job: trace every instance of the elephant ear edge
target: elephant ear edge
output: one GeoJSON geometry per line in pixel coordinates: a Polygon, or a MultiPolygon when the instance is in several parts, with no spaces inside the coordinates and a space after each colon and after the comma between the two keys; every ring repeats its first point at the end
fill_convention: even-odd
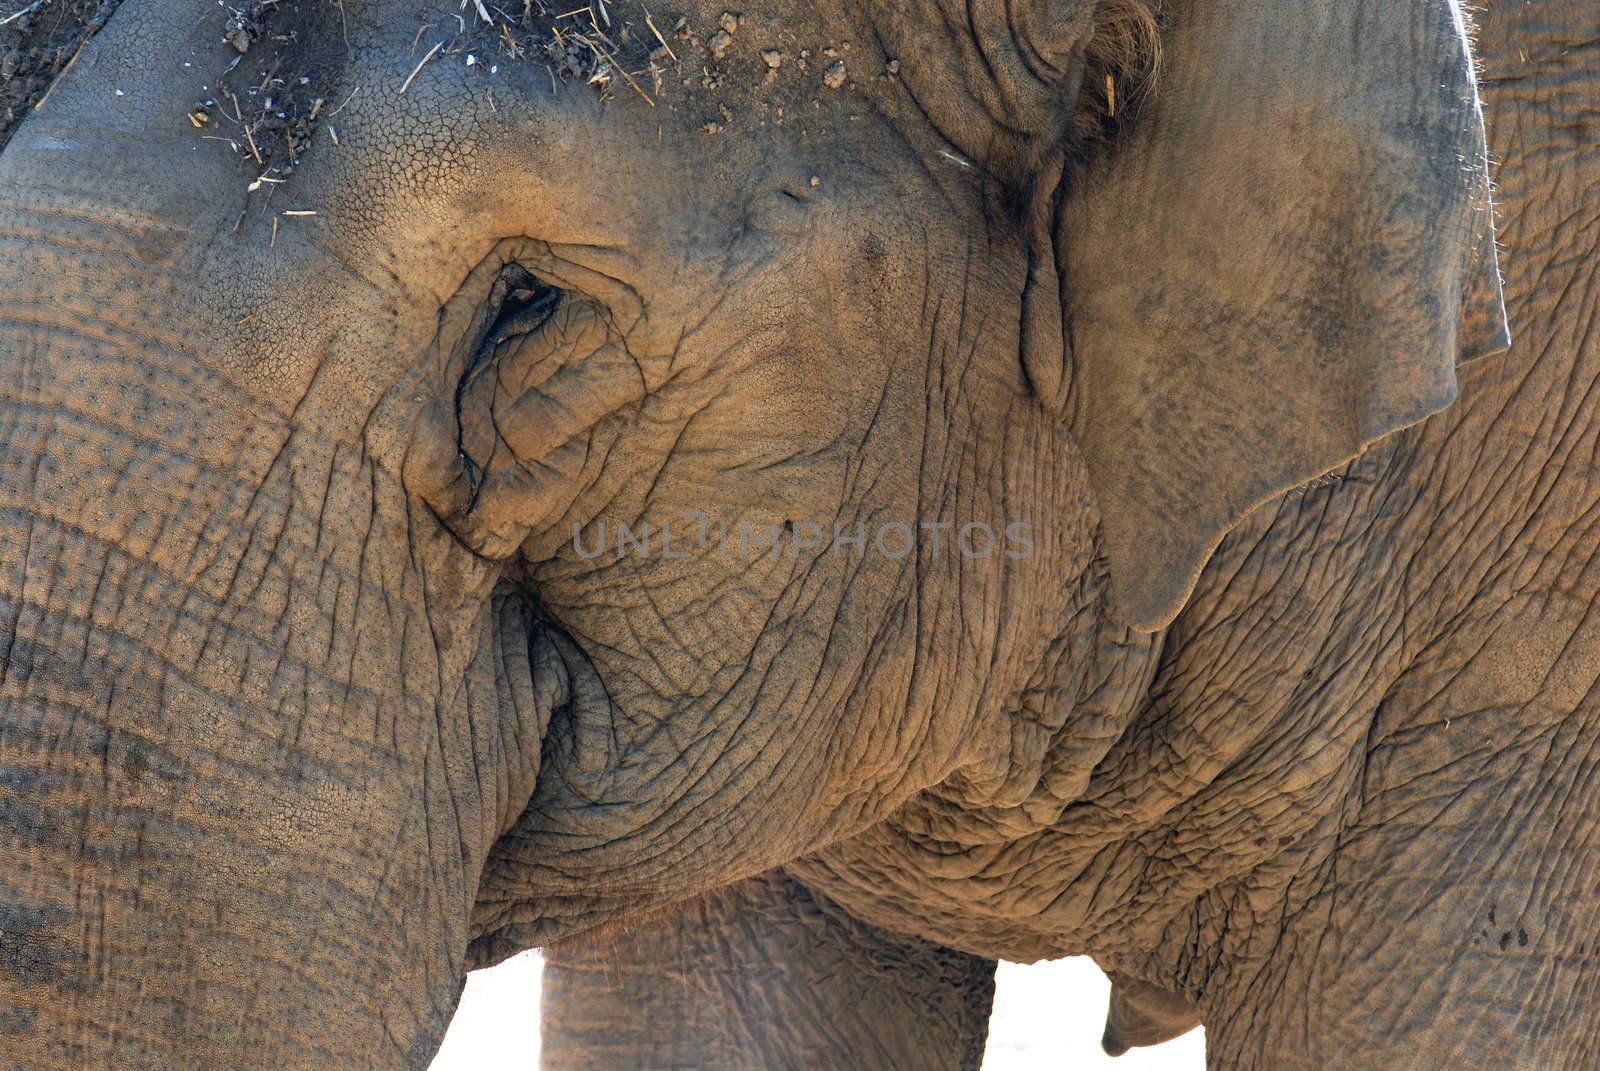
{"type": "Polygon", "coordinates": [[[1454,0],[1417,0],[1385,5],[1327,5],[1298,0],[1185,0],[1169,5],[1161,78],[1139,118],[1083,170],[1055,206],[1054,251],[1061,316],[1025,310],[1026,324],[1061,328],[1063,346],[1027,346],[1030,353],[1059,354],[1059,370],[1034,356],[1027,371],[1047,402],[1062,407],[1085,457],[1100,509],[1113,616],[1139,631],[1158,631],[1176,616],[1223,536],[1256,506],[1349,462],[1372,442],[1435,414],[1456,398],[1456,364],[1509,346],[1495,250],[1483,126],[1463,18],[1454,0]]]}

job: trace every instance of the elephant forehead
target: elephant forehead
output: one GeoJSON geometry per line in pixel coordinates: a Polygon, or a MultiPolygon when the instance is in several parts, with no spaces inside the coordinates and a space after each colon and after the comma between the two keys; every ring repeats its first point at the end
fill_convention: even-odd
{"type": "Polygon", "coordinates": [[[109,176],[73,161],[117,151],[119,200],[131,218],[189,221],[158,258],[172,275],[182,274],[197,344],[213,366],[257,397],[292,406],[321,377],[355,414],[387,388],[435,337],[437,311],[498,240],[527,234],[550,244],[591,275],[610,278],[651,308],[664,345],[742,292],[760,320],[802,314],[784,277],[864,281],[886,305],[922,276],[944,289],[968,285],[961,273],[926,268],[957,261],[971,219],[981,214],[981,177],[964,161],[928,155],[883,132],[893,79],[847,23],[803,4],[745,19],[706,9],[648,15],[640,4],[610,4],[570,19],[485,8],[468,18],[450,9],[407,16],[386,5],[248,4],[236,11],[183,0],[131,0],[122,17],[91,43],[82,74],[66,81],[6,160],[31,175],[30,198],[70,174],[56,194],[61,202],[96,203],[109,176]],[[93,130],[81,121],[90,108],[101,118],[93,130]]]}

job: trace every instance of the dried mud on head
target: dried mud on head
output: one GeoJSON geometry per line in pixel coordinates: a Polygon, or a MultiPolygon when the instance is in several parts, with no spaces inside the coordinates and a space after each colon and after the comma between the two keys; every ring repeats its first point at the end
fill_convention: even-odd
{"type": "Polygon", "coordinates": [[[0,0],[0,147],[4,146],[21,120],[44,97],[59,74],[68,67],[84,43],[108,20],[119,0],[0,0]]]}

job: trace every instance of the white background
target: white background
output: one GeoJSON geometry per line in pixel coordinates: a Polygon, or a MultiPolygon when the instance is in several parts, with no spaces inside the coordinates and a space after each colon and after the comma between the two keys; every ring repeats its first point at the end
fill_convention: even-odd
{"type": "MultiPolygon", "coordinates": [[[[1204,1071],[1202,1029],[1160,1047],[1136,1049],[1116,1060],[1104,1056],[1099,1046],[1109,985],[1090,959],[1075,958],[1028,966],[1001,964],[984,1071],[1204,1071]]],[[[537,953],[524,953],[494,968],[471,974],[459,1009],[431,1071],[538,1071],[540,963],[537,953]]]]}

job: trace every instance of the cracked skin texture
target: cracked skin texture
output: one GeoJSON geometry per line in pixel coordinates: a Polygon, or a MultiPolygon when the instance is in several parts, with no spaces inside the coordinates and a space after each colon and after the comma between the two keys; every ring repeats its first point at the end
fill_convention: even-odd
{"type": "Polygon", "coordinates": [[[1466,364],[1456,405],[1375,447],[1336,475],[1259,510],[1227,537],[1166,637],[1148,690],[1131,694],[1117,676],[1124,652],[1101,656],[1118,701],[1138,706],[1085,778],[1073,770],[1082,744],[1065,731],[1029,759],[1039,787],[1007,806],[984,805],[948,783],[911,802],[887,822],[789,867],[789,873],[889,931],[918,934],[981,955],[1023,959],[1090,953],[1113,974],[1186,998],[1205,1020],[1211,1068],[1589,1068],[1600,1053],[1592,1012],[1597,974],[1597,809],[1588,787],[1600,717],[1600,636],[1595,632],[1596,382],[1600,356],[1594,340],[1600,19],[1587,4],[1552,2],[1485,6],[1477,30],[1509,314],[1517,335],[1511,351],[1466,364]]]}
{"type": "MultiPolygon", "coordinates": [[[[1097,666],[1065,728],[1015,737],[1008,768],[1034,787],[997,807],[956,778],[910,802],[888,821],[785,869],[886,933],[914,934],[983,956],[1023,959],[1090,953],[1118,980],[1106,1042],[1162,1040],[1204,1018],[1211,1068],[1589,1068],[1596,1062],[1597,812],[1589,787],[1599,717],[1594,516],[1600,489],[1596,475],[1595,198],[1600,179],[1600,19],[1587,4],[1555,1],[1483,7],[1476,30],[1513,348],[1463,366],[1459,401],[1441,414],[1378,445],[1335,475],[1259,509],[1225,540],[1155,655],[1108,645],[1078,657],[1097,666]],[[1163,993],[1162,1006],[1142,1012],[1120,995],[1163,993]]],[[[587,1011],[626,992],[634,1016],[670,1022],[676,996],[632,984],[625,973],[582,989],[587,1011]]],[[[873,1038],[882,1025],[850,1017],[851,1001],[822,988],[795,992],[777,1024],[826,1017],[873,1038]]],[[[656,970],[693,976],[731,957],[695,958],[706,937],[672,937],[669,922],[646,937],[656,970]]],[[[641,966],[628,949],[562,948],[551,954],[552,985],[579,985],[612,962],[641,966]]],[[[827,961],[778,924],[764,922],[766,957],[779,962],[827,961]]],[[[953,1050],[947,1035],[931,1029],[927,1045],[909,1047],[883,1066],[935,1066],[953,1050]]],[[[547,1004],[547,1034],[566,1039],[565,1008],[547,1004]]],[[[597,1067],[560,1049],[563,1067],[597,1067]]],[[[911,984],[900,974],[881,983],[888,992],[911,984]]]]}
{"type": "MultiPolygon", "coordinates": [[[[796,70],[761,98],[773,115],[708,142],[701,99],[601,104],[585,85],[549,85],[543,65],[505,63],[493,88],[452,49],[419,70],[415,22],[397,4],[345,5],[340,41],[325,40],[329,125],[290,181],[254,190],[231,147],[198,135],[186,113],[228,61],[219,8],[186,0],[121,5],[0,156],[0,810],[0,1065],[17,1070],[88,1067],[423,1067],[432,1056],[471,965],[767,869],[874,819],[948,772],[983,713],[1002,710],[1029,657],[1002,635],[1042,636],[1056,576],[1085,574],[1093,558],[1088,488],[1060,430],[1025,390],[1014,310],[1026,270],[1014,227],[985,228],[998,186],[969,162],[955,161],[887,78],[826,95],[796,70]],[[664,526],[687,507],[766,525],[784,519],[1028,522],[1041,534],[1030,562],[994,558],[953,575],[947,563],[874,559],[580,560],[569,543],[574,522],[664,526]],[[499,348],[466,391],[500,264],[512,258],[570,298],[547,326],[499,348]]],[[[843,11],[793,4],[745,28],[790,50],[855,39],[863,72],[887,61],[843,11]]],[[[751,51],[725,74],[727,86],[761,86],[767,66],[751,51]]]]}
{"type": "MultiPolygon", "coordinates": [[[[1139,993],[1176,994],[1205,1013],[1216,1067],[1586,1066],[1590,885],[1583,855],[1587,469],[1585,252],[1569,231],[1582,203],[1590,16],[1555,2],[1482,17],[1518,349],[1499,357],[1487,174],[1455,5],[1172,4],[1167,86],[1093,150],[1080,142],[1118,32],[1136,4],[774,4],[747,15],[717,87],[677,86],[655,109],[506,62],[494,89],[451,48],[418,70],[417,9],[352,2],[322,47],[338,124],[269,203],[225,144],[199,139],[183,115],[225,61],[219,13],[195,0],[126,0],[0,157],[0,905],[0,1064],[23,1071],[72,1067],[425,1067],[472,964],[631,919],[649,938],[629,952],[625,929],[556,951],[585,1005],[552,1008],[553,1036],[585,1017],[622,1051],[564,1047],[579,1066],[840,1063],[872,1029],[886,1066],[970,1066],[981,1047],[989,958],[1090,951],[1128,983],[1126,1037],[1146,1039],[1139,993]],[[572,525],[671,525],[687,508],[730,521],[1028,523],[1039,537],[1031,558],[680,558],[577,555],[572,525]],[[603,1029],[614,990],[575,979],[582,956],[611,940],[645,980],[614,1013],[669,1021],[685,963],[704,964],[713,1015],[663,1041],[603,1029]],[[511,260],[568,295],[549,324],[479,355],[499,269],[511,260]],[[849,44],[844,90],[792,62],[771,83],[758,52],[849,44]],[[787,863],[789,869],[688,909],[701,938],[648,912],[787,863]],[[1219,196],[1255,225],[1214,226],[1219,196]],[[702,131],[721,103],[736,117],[715,140],[702,131]],[[764,1021],[797,1033],[795,1048],[761,1035],[764,1021]],[[771,1017],[742,1015],[753,983],[771,1017]]],[[[721,7],[682,12],[708,34],[721,7]]]]}

